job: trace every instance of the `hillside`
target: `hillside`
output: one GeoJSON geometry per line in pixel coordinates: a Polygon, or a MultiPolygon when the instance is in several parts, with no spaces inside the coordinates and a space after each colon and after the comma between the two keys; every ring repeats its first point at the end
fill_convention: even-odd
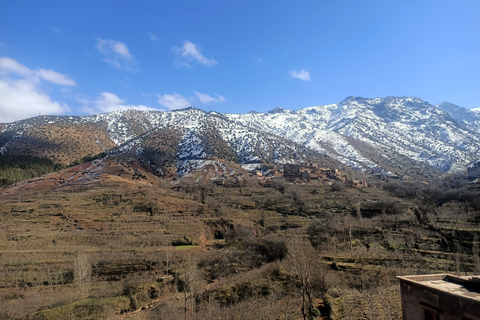
{"type": "Polygon", "coordinates": [[[226,319],[240,316],[244,319],[258,319],[259,314],[268,319],[302,317],[302,301],[306,301],[312,316],[334,319],[401,319],[400,300],[395,275],[447,272],[471,274],[480,270],[478,255],[478,226],[480,207],[477,187],[462,180],[449,179],[437,185],[408,182],[369,182],[368,187],[342,184],[334,178],[288,181],[288,177],[271,179],[270,183],[233,162],[223,167],[213,161],[176,182],[159,177],[135,160],[119,154],[116,159],[95,160],[22,182],[0,190],[0,297],[2,319],[64,319],[70,317],[100,319],[184,319],[226,319]],[[242,178],[241,183],[217,185],[210,177],[230,174],[232,178],[242,178]],[[303,292],[298,269],[309,268],[309,284],[303,292]]]}
{"type": "MultiPolygon", "coordinates": [[[[315,107],[316,122],[304,115],[310,108],[295,111],[278,110],[239,121],[236,115],[220,115],[191,109],[168,113],[127,111],[91,117],[40,117],[6,125],[3,132],[5,157],[11,164],[22,143],[36,135],[57,147],[59,154],[77,151],[76,158],[107,149],[109,155],[62,169],[53,162],[24,156],[25,170],[32,163],[54,168],[54,172],[13,184],[0,190],[0,274],[0,318],[12,320],[25,319],[35,320],[77,318],[108,319],[227,319],[231,318],[256,319],[300,318],[305,313],[311,318],[350,319],[401,319],[400,299],[395,275],[445,272],[471,274],[480,272],[478,229],[480,210],[478,185],[455,174],[440,180],[441,171],[414,157],[398,153],[389,146],[360,139],[361,130],[352,136],[320,128],[320,107],[315,107]],[[434,183],[399,180],[401,174],[419,178],[431,177],[434,183]],[[374,164],[370,169],[359,167],[355,159],[374,164]],[[312,134],[308,143],[302,141],[308,130],[302,126],[311,126],[312,134]],[[311,269],[305,282],[299,272],[303,268],[311,269]],[[343,147],[332,136],[342,139],[343,147]]],[[[468,170],[472,179],[477,176],[478,162],[472,162],[468,170]]],[[[21,149],[51,154],[28,143],[21,149]]],[[[437,112],[454,124],[446,114],[426,105],[429,114],[437,112]]],[[[345,122],[341,129],[352,125],[345,122]]]]}
{"type": "Polygon", "coordinates": [[[41,116],[8,124],[0,125],[0,151],[7,155],[28,155],[49,159],[58,164],[67,165],[86,157],[102,153],[135,155],[159,170],[173,171],[181,175],[191,163],[214,158],[235,162],[242,165],[320,162],[331,168],[349,167],[382,179],[394,178],[430,180],[438,178],[442,173],[464,172],[469,164],[477,160],[480,147],[479,121],[477,113],[450,104],[432,105],[418,98],[392,97],[371,99],[350,97],[337,104],[304,108],[294,111],[278,108],[266,113],[230,114],[208,113],[194,108],[165,112],[129,110],[84,117],[67,117],[41,116]]]}
{"type": "Polygon", "coordinates": [[[238,122],[285,137],[319,151],[361,170],[399,175],[405,174],[405,168],[421,167],[424,175],[435,174],[432,168],[444,172],[452,172],[465,169],[468,164],[477,158],[480,145],[480,137],[478,133],[478,123],[470,122],[468,126],[455,120],[451,115],[437,107],[417,98],[394,97],[369,99],[350,97],[337,104],[305,108],[294,111],[276,109],[266,113],[252,113],[244,115],[230,114],[229,118],[238,122]],[[385,165],[378,165],[381,160],[385,165]],[[388,170],[387,165],[395,171],[388,170]],[[362,147],[354,146],[359,143],[362,147]],[[471,128],[477,128],[474,132],[471,128]]]}

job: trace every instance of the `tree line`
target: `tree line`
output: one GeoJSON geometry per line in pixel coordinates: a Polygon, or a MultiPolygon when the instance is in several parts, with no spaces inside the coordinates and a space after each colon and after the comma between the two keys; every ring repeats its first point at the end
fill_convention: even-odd
{"type": "Polygon", "coordinates": [[[0,154],[0,186],[4,187],[15,183],[24,180],[62,169],[64,166],[55,163],[49,159],[26,155],[4,155],[0,154]]]}

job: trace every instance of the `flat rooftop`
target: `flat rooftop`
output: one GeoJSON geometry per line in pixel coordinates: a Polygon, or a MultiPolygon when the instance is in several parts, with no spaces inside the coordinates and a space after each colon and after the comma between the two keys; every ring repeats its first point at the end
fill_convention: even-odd
{"type": "Polygon", "coordinates": [[[419,285],[436,289],[440,291],[475,300],[480,301],[480,276],[455,276],[448,274],[433,274],[431,275],[424,275],[402,276],[397,277],[398,279],[419,285]]]}

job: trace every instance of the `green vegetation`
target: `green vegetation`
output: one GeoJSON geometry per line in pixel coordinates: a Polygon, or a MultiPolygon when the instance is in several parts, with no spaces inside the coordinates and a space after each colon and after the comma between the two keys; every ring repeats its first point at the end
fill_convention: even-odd
{"type": "Polygon", "coordinates": [[[128,297],[124,296],[117,297],[109,298],[87,299],[81,300],[64,306],[32,313],[29,317],[29,319],[36,320],[64,320],[72,317],[83,319],[98,319],[107,315],[112,309],[123,308],[128,308],[130,301],[128,297]]]}
{"type": "Polygon", "coordinates": [[[74,166],[86,163],[87,162],[106,157],[108,153],[107,152],[103,152],[95,155],[89,154],[87,156],[83,157],[80,159],[76,160],[70,164],[70,166],[74,166]]]}
{"type": "Polygon", "coordinates": [[[63,165],[55,164],[49,159],[25,155],[4,155],[0,154],[0,186],[7,186],[14,183],[35,177],[48,173],[62,169],[63,165]]]}

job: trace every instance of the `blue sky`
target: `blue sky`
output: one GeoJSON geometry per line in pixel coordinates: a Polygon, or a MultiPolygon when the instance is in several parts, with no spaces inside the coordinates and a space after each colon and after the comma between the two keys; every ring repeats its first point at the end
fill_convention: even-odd
{"type": "Polygon", "coordinates": [[[407,0],[269,1],[44,1],[0,1],[0,122],[8,122],[41,114],[80,115],[99,113],[128,108],[167,110],[189,106],[222,112],[242,113],[254,110],[264,112],[280,106],[289,109],[339,102],[349,96],[377,97],[394,96],[416,96],[434,104],[447,101],[469,108],[480,108],[480,1],[407,0]]]}

